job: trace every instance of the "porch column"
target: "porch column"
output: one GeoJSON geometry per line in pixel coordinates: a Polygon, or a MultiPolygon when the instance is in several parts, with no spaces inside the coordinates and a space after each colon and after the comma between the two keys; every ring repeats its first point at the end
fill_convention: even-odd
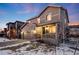
{"type": "Polygon", "coordinates": [[[56,39],[55,38],[57,45],[58,43],[58,23],[56,23],[56,32],[55,37],[56,39]]]}

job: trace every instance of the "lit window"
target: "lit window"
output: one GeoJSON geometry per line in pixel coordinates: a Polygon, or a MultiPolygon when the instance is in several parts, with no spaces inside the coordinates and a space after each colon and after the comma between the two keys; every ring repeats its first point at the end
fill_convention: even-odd
{"type": "Polygon", "coordinates": [[[47,16],[47,21],[50,21],[52,18],[52,16],[50,12],[47,16]]]}
{"type": "Polygon", "coordinates": [[[42,27],[36,27],[36,29],[35,29],[37,34],[41,34],[42,32],[42,27]]]}
{"type": "Polygon", "coordinates": [[[56,33],[56,26],[51,26],[51,31],[52,33],[56,33]]]}
{"type": "Polygon", "coordinates": [[[37,18],[38,23],[40,23],[40,18],[37,18]]]}
{"type": "Polygon", "coordinates": [[[36,34],[36,30],[31,30],[31,33],[36,34]]]}
{"type": "Polygon", "coordinates": [[[31,23],[31,21],[27,21],[30,23],[31,23]]]}

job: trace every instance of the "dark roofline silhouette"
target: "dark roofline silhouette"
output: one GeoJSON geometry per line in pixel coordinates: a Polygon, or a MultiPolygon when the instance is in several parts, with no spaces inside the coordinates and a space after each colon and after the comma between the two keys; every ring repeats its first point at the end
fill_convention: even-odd
{"type": "MultiPolygon", "coordinates": [[[[44,9],[38,16],[31,18],[27,20],[26,19],[26,24],[28,20],[29,21],[40,17],[43,13],[44,12],[50,7],[53,8],[59,8],[63,10],[65,10],[67,18],[68,23],[69,23],[68,12],[67,14],[67,9],[64,8],[60,6],[48,6],[45,8],[44,9]]],[[[25,23],[23,27],[21,27],[21,29],[26,25],[25,23]]]]}

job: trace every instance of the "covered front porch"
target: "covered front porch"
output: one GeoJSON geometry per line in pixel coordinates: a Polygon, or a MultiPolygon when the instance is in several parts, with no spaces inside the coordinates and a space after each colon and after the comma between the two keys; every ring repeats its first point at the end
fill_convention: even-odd
{"type": "Polygon", "coordinates": [[[39,25],[39,26],[35,28],[36,34],[40,36],[41,37],[47,37],[56,38],[57,28],[56,24],[47,24],[45,25],[39,25]]]}
{"type": "Polygon", "coordinates": [[[22,39],[34,40],[32,39],[37,40],[43,40],[51,43],[58,44],[59,42],[60,40],[61,42],[61,38],[63,35],[58,34],[62,31],[60,31],[61,26],[60,25],[59,27],[60,23],[49,23],[47,24],[40,24],[34,27],[34,28],[24,32],[22,32],[22,39]],[[28,31],[29,31],[29,32],[28,33],[28,31]]]}
{"type": "Polygon", "coordinates": [[[49,43],[57,43],[57,45],[59,40],[57,39],[59,39],[58,36],[59,36],[58,31],[58,24],[60,23],[52,23],[50,24],[40,25],[35,28],[36,38],[40,38],[40,39],[45,41],[46,42],[47,41],[49,43]]]}

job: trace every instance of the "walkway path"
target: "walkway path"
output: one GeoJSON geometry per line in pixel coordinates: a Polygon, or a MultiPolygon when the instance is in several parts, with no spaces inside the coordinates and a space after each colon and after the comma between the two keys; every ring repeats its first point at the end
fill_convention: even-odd
{"type": "Polygon", "coordinates": [[[30,43],[30,41],[26,40],[19,39],[17,40],[12,41],[0,42],[0,49],[2,49],[10,47],[15,47],[26,44],[30,43]]]}
{"type": "Polygon", "coordinates": [[[4,42],[0,42],[0,47],[2,47],[15,44],[21,43],[26,41],[27,43],[27,40],[16,40],[14,41],[10,41],[4,42]]]}

